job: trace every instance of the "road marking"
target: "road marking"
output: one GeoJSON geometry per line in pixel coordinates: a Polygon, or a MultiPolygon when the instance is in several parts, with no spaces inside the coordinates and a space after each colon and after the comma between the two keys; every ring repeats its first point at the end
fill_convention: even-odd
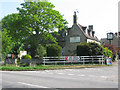
{"type": "Polygon", "coordinates": [[[86,76],[84,75],[77,75],[80,76],[86,76]]]}
{"type": "Polygon", "coordinates": [[[75,75],[73,74],[67,74],[70,75],[75,75]]]}
{"type": "Polygon", "coordinates": [[[107,78],[107,76],[101,76],[101,78],[107,78]]]}
{"type": "Polygon", "coordinates": [[[51,72],[49,70],[45,70],[45,72],[51,72]]]}
{"type": "Polygon", "coordinates": [[[24,85],[26,85],[35,87],[42,88],[50,88],[48,87],[42,86],[30,84],[21,82],[17,82],[24,85]]]}

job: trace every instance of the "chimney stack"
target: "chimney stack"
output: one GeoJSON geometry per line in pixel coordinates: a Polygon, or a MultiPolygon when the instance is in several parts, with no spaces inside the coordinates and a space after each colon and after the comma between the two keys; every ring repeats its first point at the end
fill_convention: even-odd
{"type": "Polygon", "coordinates": [[[89,25],[89,28],[92,32],[93,30],[93,25],[89,25]]]}
{"type": "Polygon", "coordinates": [[[93,34],[95,33],[91,31],[93,31],[93,25],[89,25],[88,28],[88,35],[91,36],[95,36],[93,34]]]}
{"type": "Polygon", "coordinates": [[[88,29],[88,35],[91,36],[91,31],[92,30],[88,29]]]}
{"type": "Polygon", "coordinates": [[[94,38],[95,31],[92,31],[92,35],[94,38]]]}
{"type": "Polygon", "coordinates": [[[115,35],[118,36],[118,33],[116,31],[115,35]]]}
{"type": "Polygon", "coordinates": [[[85,34],[86,32],[86,28],[88,27],[84,26],[82,28],[84,32],[85,34]]]}
{"type": "Polygon", "coordinates": [[[75,10],[73,17],[73,24],[77,24],[77,18],[78,20],[76,13],[76,12],[75,10]]]}

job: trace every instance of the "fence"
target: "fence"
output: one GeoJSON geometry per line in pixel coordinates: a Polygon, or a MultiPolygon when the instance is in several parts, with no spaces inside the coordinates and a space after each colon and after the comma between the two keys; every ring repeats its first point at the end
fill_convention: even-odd
{"type": "Polygon", "coordinates": [[[57,64],[64,64],[64,65],[68,63],[72,64],[75,63],[79,63],[83,64],[94,63],[104,64],[104,57],[102,56],[64,56],[60,57],[43,57],[43,63],[44,65],[57,64]]]}
{"type": "MultiPolygon", "coordinates": [[[[102,56],[63,56],[59,57],[43,57],[43,59],[39,60],[41,59],[22,59],[21,58],[20,63],[23,63],[36,64],[36,63],[41,64],[48,65],[53,64],[57,65],[58,64],[65,64],[63,65],[70,64],[76,64],[74,63],[79,64],[77,63],[84,64],[93,63],[104,64],[104,57],[102,56]]],[[[16,63],[15,59],[6,59],[5,61],[6,65],[7,63],[10,64],[16,64],[16,63]]]]}
{"type": "MultiPolygon", "coordinates": [[[[43,62],[43,60],[39,59],[22,59],[21,58],[20,63],[23,64],[27,63],[31,65],[32,64],[37,64],[35,63],[42,64],[43,62]]],[[[8,64],[17,64],[17,59],[5,59],[5,62],[3,63],[8,64]]]]}
{"type": "Polygon", "coordinates": [[[5,59],[5,62],[3,63],[10,64],[15,64],[15,59],[5,59]]]}

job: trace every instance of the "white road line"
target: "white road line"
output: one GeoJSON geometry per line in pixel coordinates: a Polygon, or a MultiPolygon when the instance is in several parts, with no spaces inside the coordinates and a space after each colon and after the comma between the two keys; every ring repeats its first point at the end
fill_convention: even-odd
{"type": "Polygon", "coordinates": [[[84,75],[77,75],[80,76],[86,76],[84,75]]]}
{"type": "Polygon", "coordinates": [[[51,72],[49,70],[45,70],[45,72],[51,72]]]}
{"type": "Polygon", "coordinates": [[[99,76],[102,78],[107,78],[107,76],[99,76]]]}
{"type": "Polygon", "coordinates": [[[67,74],[70,75],[75,75],[73,74],[67,74]]]}
{"type": "Polygon", "coordinates": [[[17,82],[20,84],[31,86],[41,88],[50,88],[48,87],[42,86],[30,84],[21,82],[17,82]]]}

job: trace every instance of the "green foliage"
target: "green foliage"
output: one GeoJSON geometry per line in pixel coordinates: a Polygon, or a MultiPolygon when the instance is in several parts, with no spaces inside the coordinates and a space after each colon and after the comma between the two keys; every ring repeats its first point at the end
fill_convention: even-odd
{"type": "Polygon", "coordinates": [[[2,35],[3,33],[2,38],[3,38],[2,41],[3,45],[2,46],[6,47],[4,48],[3,49],[4,52],[5,50],[5,53],[12,53],[16,54],[19,53],[20,50],[22,50],[23,40],[24,42],[23,37],[25,38],[26,37],[28,32],[25,31],[24,29],[25,29],[22,25],[23,21],[24,22],[22,18],[21,18],[19,14],[11,14],[6,16],[1,20],[2,30],[2,35]],[[6,52],[6,50],[7,50],[9,51],[6,52]],[[9,44],[10,42],[10,46],[9,44]]]}
{"type": "Polygon", "coordinates": [[[87,56],[91,55],[89,53],[89,44],[85,42],[86,43],[80,43],[77,47],[77,56],[86,56],[89,55],[87,56]]]}
{"type": "Polygon", "coordinates": [[[55,44],[49,44],[51,45],[47,45],[47,56],[62,56],[62,49],[59,45],[55,44]]]}
{"type": "Polygon", "coordinates": [[[89,43],[84,42],[86,43],[80,43],[77,47],[77,55],[80,56],[89,56],[98,55],[102,55],[103,53],[102,47],[98,44],[96,43],[91,42],[93,43],[89,42],[89,43]]]}
{"type": "Polygon", "coordinates": [[[2,39],[1,41],[2,47],[2,57],[4,60],[7,55],[7,53],[11,52],[11,51],[14,46],[14,42],[13,42],[11,37],[7,34],[7,30],[5,28],[3,32],[1,32],[0,33],[2,33],[2,37],[1,35],[2,39]]]}
{"type": "Polygon", "coordinates": [[[20,61],[21,60],[17,59],[17,65],[20,65],[20,61]]]}
{"type": "Polygon", "coordinates": [[[39,58],[44,57],[42,56],[46,56],[46,51],[45,46],[44,48],[41,44],[37,49],[37,54],[39,58]]]}
{"type": "Polygon", "coordinates": [[[20,50],[27,49],[27,46],[25,46],[23,49],[23,44],[25,45],[31,45],[31,49],[33,57],[36,55],[37,48],[40,43],[43,45],[45,45],[51,42],[53,42],[57,43],[57,39],[53,36],[52,37],[52,33],[56,32],[55,29],[58,28],[59,28],[60,31],[63,28],[67,28],[67,22],[64,18],[63,20],[63,15],[60,14],[59,11],[55,10],[54,8],[55,6],[51,3],[47,1],[49,0],[25,0],[25,2],[21,4],[21,7],[16,9],[20,12],[18,13],[16,13],[5,16],[1,21],[3,36],[3,55],[5,55],[8,53],[13,53],[18,54],[20,50]],[[33,34],[34,31],[37,34],[33,34]]]}
{"type": "Polygon", "coordinates": [[[103,50],[104,52],[104,56],[107,57],[112,57],[112,51],[107,48],[106,46],[103,50]]]}
{"type": "Polygon", "coordinates": [[[27,33],[30,35],[32,35],[28,38],[32,40],[28,41],[30,40],[26,40],[27,45],[31,44],[31,47],[33,54],[32,53],[33,57],[37,54],[36,50],[37,51],[38,44],[46,45],[47,44],[51,42],[53,42],[57,43],[56,41],[57,39],[51,34],[57,31],[54,30],[57,28],[59,28],[60,31],[62,28],[67,28],[67,21],[63,19],[63,15],[60,14],[59,11],[55,10],[54,9],[55,6],[51,3],[46,0],[38,0],[39,2],[32,0],[28,1],[30,2],[25,1],[27,2],[21,4],[22,7],[21,8],[17,8],[17,9],[19,12],[20,16],[24,19],[25,19],[25,22],[23,22],[23,27],[25,24],[26,29],[24,30],[29,32],[27,33]],[[35,32],[35,34],[32,33],[35,32]],[[33,39],[34,37],[34,41],[33,39]]]}
{"type": "Polygon", "coordinates": [[[24,56],[23,55],[23,59],[32,59],[32,57],[28,54],[24,56]]]}

